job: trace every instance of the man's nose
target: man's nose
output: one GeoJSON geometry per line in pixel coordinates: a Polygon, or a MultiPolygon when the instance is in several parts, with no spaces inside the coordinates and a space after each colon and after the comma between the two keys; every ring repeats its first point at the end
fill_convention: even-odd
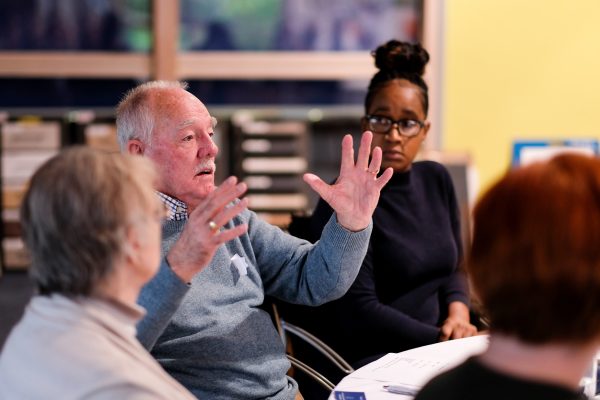
{"type": "Polygon", "coordinates": [[[198,151],[198,155],[200,158],[207,157],[214,157],[218,154],[219,150],[218,146],[216,145],[211,136],[207,134],[208,135],[203,135],[203,139],[199,146],[198,151]]]}

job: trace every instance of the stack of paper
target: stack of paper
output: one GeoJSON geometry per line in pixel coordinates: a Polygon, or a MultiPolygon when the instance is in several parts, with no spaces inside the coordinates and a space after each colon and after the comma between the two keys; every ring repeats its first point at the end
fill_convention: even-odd
{"type": "MultiPolygon", "coordinates": [[[[482,353],[488,347],[488,336],[476,336],[469,338],[449,341],[417,348],[399,353],[390,353],[376,361],[361,368],[347,377],[336,387],[335,391],[361,391],[365,393],[367,400],[399,400],[412,398],[420,388],[432,378],[445,371],[461,363],[471,356],[482,353]],[[384,389],[383,385],[394,385],[407,394],[390,393],[384,389]]],[[[329,399],[335,399],[334,394],[329,399]]]]}

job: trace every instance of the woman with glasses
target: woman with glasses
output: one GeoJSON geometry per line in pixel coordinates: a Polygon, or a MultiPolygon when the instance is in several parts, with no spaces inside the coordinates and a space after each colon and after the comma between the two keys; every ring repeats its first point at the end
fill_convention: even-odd
{"type": "MultiPolygon", "coordinates": [[[[422,76],[430,55],[420,46],[393,40],[375,49],[373,53],[378,71],[371,80],[365,102],[365,114],[361,122],[363,130],[370,130],[374,133],[373,145],[383,149],[382,170],[392,167],[395,175],[383,190],[373,218],[374,226],[368,252],[356,280],[346,296],[307,314],[314,323],[308,328],[315,331],[354,365],[360,366],[389,352],[396,352],[445,340],[476,335],[476,329],[469,321],[469,297],[466,279],[461,269],[462,250],[459,212],[450,176],[443,166],[431,161],[413,162],[431,124],[427,121],[428,101],[428,88],[422,76]]],[[[316,237],[333,211],[321,199],[311,219],[311,236],[316,237]]]]}

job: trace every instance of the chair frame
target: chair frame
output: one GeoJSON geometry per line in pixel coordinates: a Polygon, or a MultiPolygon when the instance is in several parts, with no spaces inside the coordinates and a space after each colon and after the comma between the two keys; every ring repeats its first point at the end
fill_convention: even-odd
{"type": "MultiPolygon", "coordinates": [[[[336,352],[330,347],[314,335],[303,329],[280,318],[276,305],[274,303],[272,306],[278,332],[285,346],[288,342],[288,333],[301,339],[313,347],[330,361],[334,365],[345,374],[349,374],[354,372],[354,368],[336,352]]],[[[308,375],[326,389],[330,391],[334,389],[335,385],[322,374],[317,371],[313,368],[289,354],[286,355],[293,366],[308,375]]]]}

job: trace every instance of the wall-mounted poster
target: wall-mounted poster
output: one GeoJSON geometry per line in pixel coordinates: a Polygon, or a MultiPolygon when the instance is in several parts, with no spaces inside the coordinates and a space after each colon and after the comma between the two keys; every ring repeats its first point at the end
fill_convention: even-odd
{"type": "Polygon", "coordinates": [[[600,153],[600,145],[597,139],[583,139],[568,139],[562,140],[558,139],[540,140],[518,140],[513,143],[512,162],[512,166],[516,167],[528,164],[537,161],[542,161],[550,158],[558,154],[568,152],[573,152],[597,157],[600,153]]]}

